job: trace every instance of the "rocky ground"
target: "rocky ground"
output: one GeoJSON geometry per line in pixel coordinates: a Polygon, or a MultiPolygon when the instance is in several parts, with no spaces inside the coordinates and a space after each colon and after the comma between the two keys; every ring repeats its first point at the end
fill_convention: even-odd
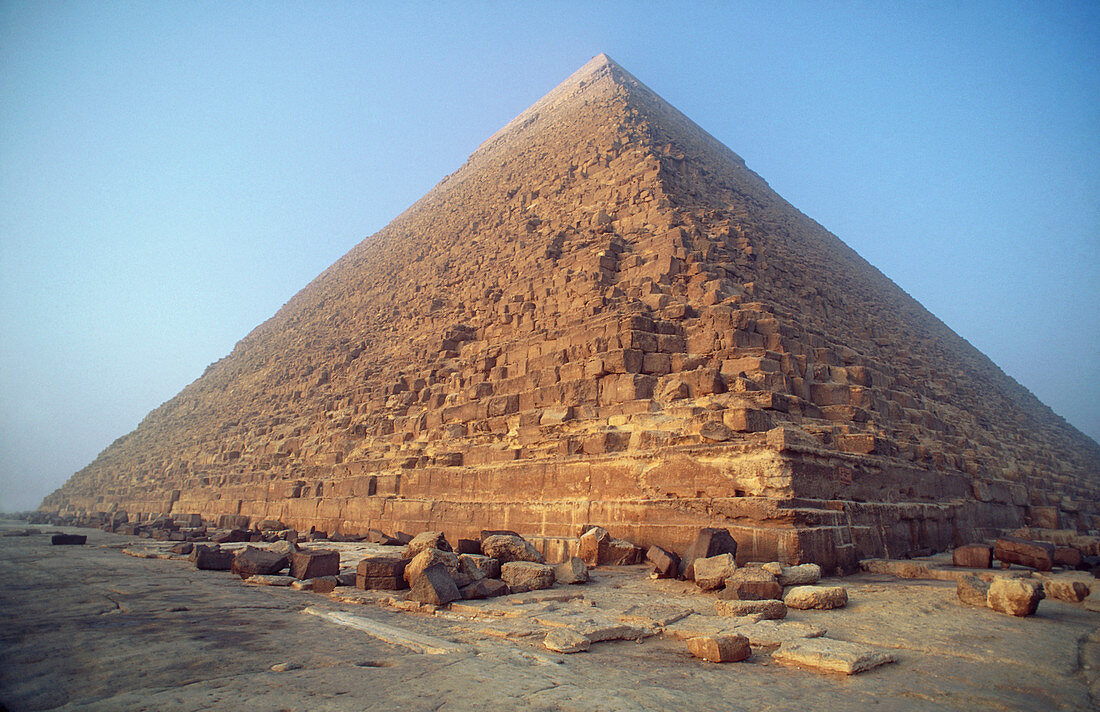
{"type": "MultiPolygon", "coordinates": [[[[824,611],[791,609],[784,620],[775,622],[714,616],[714,597],[683,581],[650,579],[648,566],[598,568],[590,583],[432,609],[401,610],[387,594],[339,587],[332,595],[246,584],[228,572],[199,571],[187,562],[122,554],[159,554],[167,544],[91,530],[65,530],[89,535],[86,546],[52,546],[46,535],[0,536],[0,703],[9,710],[405,710],[523,709],[528,710],[790,710],[806,706],[831,710],[1090,710],[1100,695],[1100,616],[1081,605],[1046,598],[1034,616],[1018,618],[959,604],[954,580],[900,579],[885,573],[866,573],[828,582],[847,587],[848,606],[824,611]],[[891,655],[896,661],[857,675],[827,674],[773,658],[778,642],[797,643],[822,634],[891,655]],[[754,644],[745,662],[714,664],[690,656],[684,639],[692,635],[724,631],[742,632],[754,644]],[[542,641],[552,631],[583,630],[595,642],[587,652],[565,655],[548,651],[542,641]]],[[[348,566],[371,545],[336,544],[348,566]]]]}

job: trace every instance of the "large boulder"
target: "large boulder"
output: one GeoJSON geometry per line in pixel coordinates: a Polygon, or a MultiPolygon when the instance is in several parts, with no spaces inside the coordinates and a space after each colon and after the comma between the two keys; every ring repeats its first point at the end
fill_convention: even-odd
{"type": "Polygon", "coordinates": [[[509,562],[501,565],[501,578],[508,586],[511,592],[518,593],[551,588],[555,582],[555,576],[553,568],[547,565],[534,562],[509,562]]]}
{"type": "Polygon", "coordinates": [[[443,533],[439,531],[430,531],[419,534],[410,540],[401,554],[404,558],[411,559],[425,549],[434,549],[447,552],[451,552],[451,547],[448,543],[443,533]]]}
{"type": "Polygon", "coordinates": [[[406,598],[423,603],[441,605],[463,598],[453,579],[445,566],[438,564],[434,564],[424,569],[411,581],[411,589],[406,598]]]}
{"type": "Polygon", "coordinates": [[[461,573],[459,567],[459,557],[452,552],[429,548],[422,551],[411,559],[404,570],[404,578],[411,586],[414,582],[415,578],[428,568],[434,565],[441,565],[445,567],[452,578],[457,583],[462,580],[462,585],[467,585],[473,581],[461,573]]]}
{"type": "Polygon", "coordinates": [[[1038,542],[1016,537],[1002,537],[996,541],[993,552],[994,558],[1007,564],[1015,564],[1036,569],[1040,571],[1050,571],[1054,562],[1055,549],[1054,545],[1043,542],[1038,542]]]}
{"type": "Polygon", "coordinates": [[[338,575],[340,567],[340,554],[337,550],[303,549],[292,554],[290,558],[291,576],[301,580],[338,575]]]}
{"type": "Polygon", "coordinates": [[[996,611],[1022,617],[1034,614],[1040,602],[1045,596],[1042,584],[1037,581],[1030,579],[1000,577],[994,579],[991,583],[987,599],[989,607],[996,611]]]}
{"type": "Polygon", "coordinates": [[[545,563],[545,559],[539,551],[523,538],[515,535],[490,535],[481,541],[480,546],[481,554],[499,560],[502,564],[515,561],[529,561],[539,563],[545,563]]]}
{"type": "Polygon", "coordinates": [[[277,552],[249,546],[238,551],[234,557],[231,567],[232,572],[244,578],[254,575],[272,575],[280,572],[288,566],[287,555],[277,552]]]}
{"type": "Polygon", "coordinates": [[[728,530],[719,528],[701,528],[695,540],[681,558],[681,574],[688,579],[694,579],[694,563],[697,559],[708,558],[728,553],[736,558],[737,544],[728,530]]]}

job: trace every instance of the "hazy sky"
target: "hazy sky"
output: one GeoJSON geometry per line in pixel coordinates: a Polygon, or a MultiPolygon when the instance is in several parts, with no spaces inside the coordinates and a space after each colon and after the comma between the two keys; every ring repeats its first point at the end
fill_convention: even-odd
{"type": "Polygon", "coordinates": [[[0,509],[28,509],[192,380],[334,260],[389,221],[464,161],[479,143],[600,51],[610,56],[740,155],[786,199],[828,228],[1079,429],[1100,440],[1100,3],[780,3],[659,3],[637,2],[382,3],[4,2],[0,2],[0,509]]]}

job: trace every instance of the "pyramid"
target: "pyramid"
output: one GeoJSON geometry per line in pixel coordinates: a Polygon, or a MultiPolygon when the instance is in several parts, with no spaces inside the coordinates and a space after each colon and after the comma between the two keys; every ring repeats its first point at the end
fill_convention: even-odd
{"type": "Polygon", "coordinates": [[[859,557],[938,550],[1021,526],[1084,531],[1100,528],[1100,446],[1069,425],[834,236],[783,200],[737,156],[604,55],[599,55],[478,147],[467,162],[382,230],[357,245],[175,397],[155,410],[43,502],[44,510],[74,513],[127,511],[130,516],[185,513],[280,520],[289,526],[342,532],[443,530],[450,536],[474,536],[483,528],[516,530],[532,538],[551,556],[562,556],[586,525],[598,524],[635,543],[684,550],[700,526],[726,526],[739,542],[739,558],[848,567],[859,557]]]}

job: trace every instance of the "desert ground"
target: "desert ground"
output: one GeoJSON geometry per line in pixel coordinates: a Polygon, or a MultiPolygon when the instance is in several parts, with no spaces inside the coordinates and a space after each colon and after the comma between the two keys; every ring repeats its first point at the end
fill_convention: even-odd
{"type": "MultiPolygon", "coordinates": [[[[0,704],[7,710],[246,710],[250,712],[345,710],[575,710],[584,712],[643,710],[1092,710],[1100,696],[1100,615],[1080,605],[1046,598],[1034,616],[1019,618],[959,604],[953,581],[902,579],[868,572],[826,582],[847,587],[849,605],[829,611],[791,610],[784,621],[753,623],[713,615],[715,598],[688,582],[652,579],[647,566],[596,568],[589,583],[431,609],[405,610],[388,595],[340,586],[332,595],[245,583],[230,572],[197,571],[188,561],[125,555],[124,550],[153,557],[166,550],[161,543],[86,529],[37,527],[37,534],[0,537],[0,704]],[[777,663],[771,656],[776,642],[822,633],[831,639],[856,643],[891,654],[896,661],[850,676],[777,663]],[[738,626],[753,642],[753,655],[744,662],[716,664],[691,657],[683,639],[693,628],[738,626]],[[622,638],[594,643],[588,652],[555,654],[542,645],[548,630],[577,622],[622,638]],[[88,534],[86,546],[51,546],[47,531],[88,534]]],[[[365,546],[339,544],[345,564],[353,565],[365,546]]],[[[25,522],[3,522],[0,529],[26,528],[25,522]]]]}

